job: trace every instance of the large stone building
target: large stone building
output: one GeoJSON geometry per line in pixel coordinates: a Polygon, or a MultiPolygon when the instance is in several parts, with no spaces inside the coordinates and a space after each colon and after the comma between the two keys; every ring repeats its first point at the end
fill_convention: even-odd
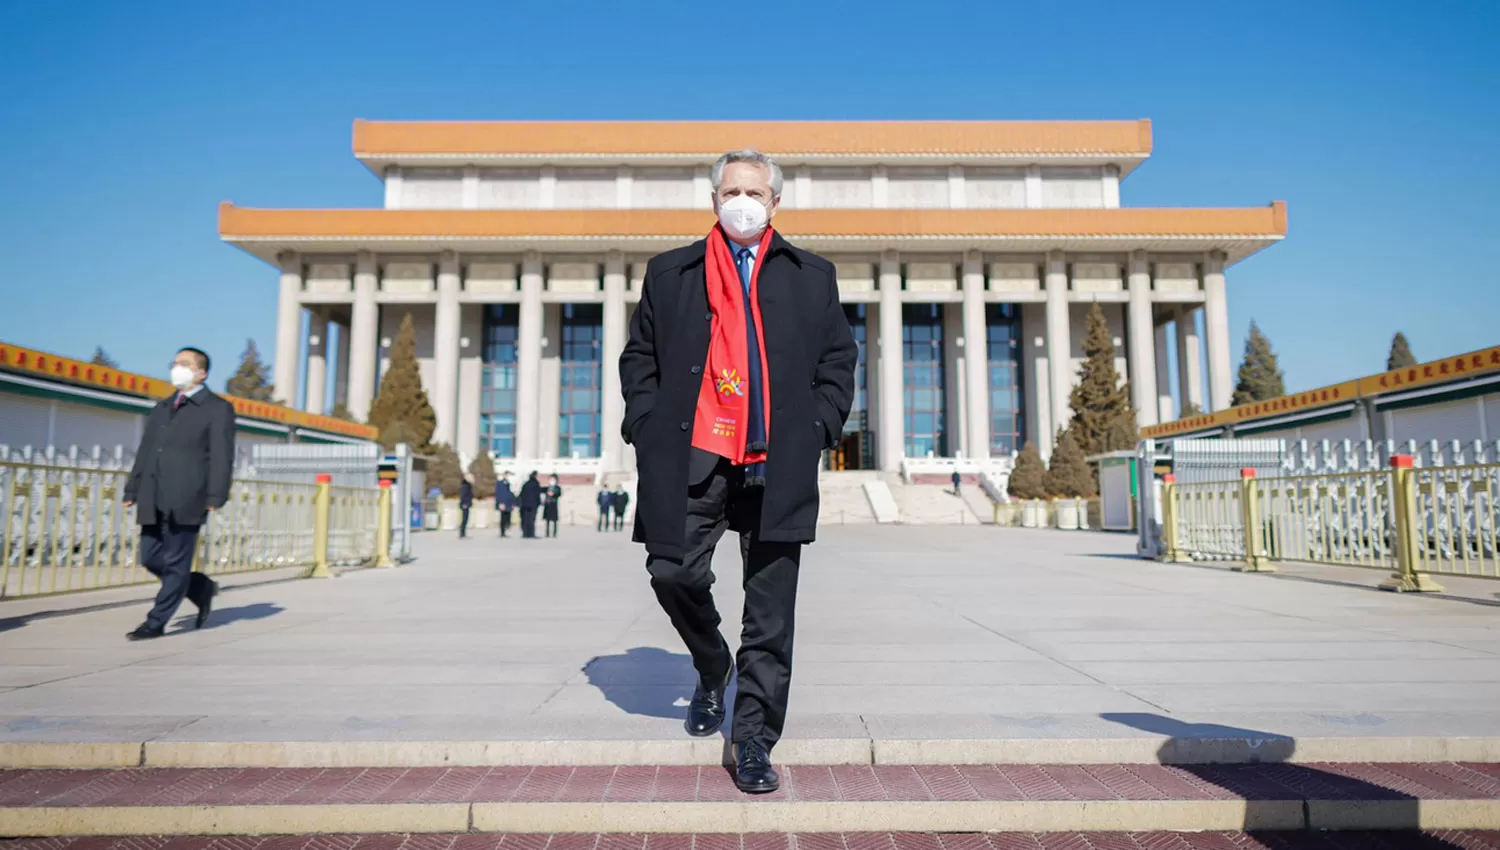
{"type": "Polygon", "coordinates": [[[221,237],[280,269],[275,384],[288,401],[316,414],[338,398],[358,418],[367,413],[401,317],[413,316],[423,380],[438,416],[435,440],[521,462],[561,457],[614,472],[632,463],[617,429],[622,408],[616,366],[650,255],[700,238],[713,226],[709,165],[724,151],[753,146],[777,156],[787,175],[777,228],[795,243],[835,261],[846,311],[860,345],[859,394],[832,467],[898,469],[905,457],[1006,457],[1032,439],[1047,453],[1055,431],[1069,416],[1068,391],[1077,374],[1085,313],[1097,301],[1109,317],[1144,425],[1174,418],[1165,336],[1175,328],[1182,398],[1208,411],[1227,408],[1233,389],[1225,269],[1285,236],[1286,207],[1174,209],[1121,207],[1121,183],[1152,151],[1150,122],[858,122],[394,123],[358,121],[354,127],[354,155],[385,183],[385,208],[331,210],[220,208],[221,237]]]}

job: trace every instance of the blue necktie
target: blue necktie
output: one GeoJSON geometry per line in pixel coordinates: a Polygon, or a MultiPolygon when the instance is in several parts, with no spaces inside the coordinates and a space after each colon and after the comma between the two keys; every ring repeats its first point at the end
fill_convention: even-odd
{"type": "Polygon", "coordinates": [[[748,295],[750,285],[750,262],[752,254],[749,248],[741,247],[736,253],[737,270],[743,287],[748,295]]]}

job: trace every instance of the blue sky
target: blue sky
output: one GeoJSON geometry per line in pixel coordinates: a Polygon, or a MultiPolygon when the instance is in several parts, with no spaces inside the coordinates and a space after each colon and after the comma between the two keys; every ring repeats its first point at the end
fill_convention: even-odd
{"type": "Polygon", "coordinates": [[[1154,119],[1155,155],[1121,186],[1127,206],[1290,205],[1290,238],[1229,271],[1235,363],[1252,317],[1271,338],[1293,391],[1378,371],[1394,330],[1405,330],[1420,360],[1500,343],[1500,159],[1500,2],[1273,2],[832,3],[494,2],[259,2],[251,3],[102,2],[8,3],[0,7],[0,258],[4,271],[0,339],[85,358],[100,344],[131,370],[162,374],[175,346],[197,344],[215,356],[219,384],[252,336],[268,359],[273,347],[276,271],[217,240],[216,205],[223,199],[249,206],[380,206],[381,184],[349,154],[353,119],[1154,119]]]}

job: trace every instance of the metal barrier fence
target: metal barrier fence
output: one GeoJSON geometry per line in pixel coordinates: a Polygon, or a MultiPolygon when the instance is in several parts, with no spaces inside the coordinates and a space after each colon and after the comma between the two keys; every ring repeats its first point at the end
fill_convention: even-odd
{"type": "Polygon", "coordinates": [[[1442,590],[1430,575],[1452,575],[1500,579],[1500,463],[1418,469],[1410,455],[1395,455],[1387,470],[1258,478],[1253,469],[1244,469],[1240,481],[1178,483],[1168,475],[1163,494],[1166,559],[1176,561],[1239,561],[1238,570],[1271,570],[1270,561],[1291,561],[1392,570],[1394,577],[1383,586],[1397,590],[1442,590]]]}
{"type": "MultiPolygon", "coordinates": [[[[139,530],[135,509],[123,505],[127,470],[58,464],[54,458],[0,461],[0,599],[150,583],[156,579],[139,564],[139,530]]],[[[227,504],[211,514],[200,535],[195,570],[214,575],[295,567],[307,568],[309,576],[331,575],[329,566],[390,565],[390,482],[378,488],[333,487],[328,476],[320,475],[315,485],[236,478],[227,504]]]]}

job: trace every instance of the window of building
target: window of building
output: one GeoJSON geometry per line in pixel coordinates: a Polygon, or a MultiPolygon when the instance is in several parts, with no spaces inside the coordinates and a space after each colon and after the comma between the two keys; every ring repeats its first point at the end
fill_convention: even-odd
{"type": "Polygon", "coordinates": [[[854,375],[854,396],[850,414],[844,425],[840,444],[827,456],[828,468],[836,471],[874,468],[874,440],[869,428],[869,417],[867,355],[867,306],[863,304],[844,304],[843,309],[857,346],[857,360],[854,375]]]}
{"type": "Polygon", "coordinates": [[[480,444],[498,457],[515,457],[517,399],[516,394],[518,319],[518,306],[505,304],[485,305],[482,358],[483,365],[480,410],[480,444]]]}
{"type": "Polygon", "coordinates": [[[905,304],[903,308],[903,342],[905,455],[911,457],[946,456],[944,346],[942,304],[905,304]]]}
{"type": "Polygon", "coordinates": [[[602,353],[602,304],[564,304],[562,308],[558,457],[599,457],[601,452],[602,353]]]}
{"type": "Polygon", "coordinates": [[[986,309],[987,355],[988,360],[990,453],[993,458],[1020,451],[1026,439],[1025,422],[1020,305],[1014,304],[987,304],[986,309]]]}

